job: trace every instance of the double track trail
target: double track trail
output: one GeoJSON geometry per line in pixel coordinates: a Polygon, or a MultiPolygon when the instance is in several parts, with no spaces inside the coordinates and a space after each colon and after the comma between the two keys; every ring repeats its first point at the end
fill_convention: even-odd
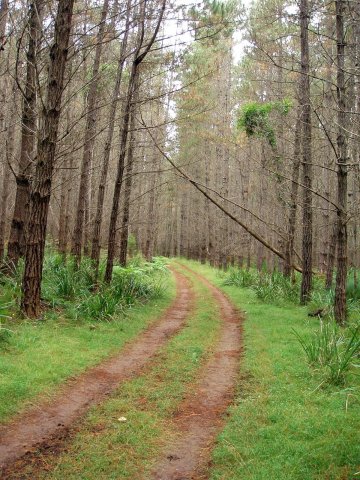
{"type": "Polygon", "coordinates": [[[91,406],[101,402],[123,382],[140,374],[147,368],[151,368],[151,362],[158,350],[183,327],[195,308],[195,296],[191,281],[182,272],[187,271],[194,281],[202,283],[208,289],[218,305],[221,319],[221,327],[219,339],[209,360],[200,368],[195,385],[180,405],[171,421],[177,434],[166,446],[160,458],[154,459],[152,472],[145,479],[165,480],[206,479],[211,450],[217,433],[223,425],[225,413],[233,398],[241,351],[241,316],[224,294],[203,277],[182,264],[178,264],[173,270],[176,280],[176,297],[170,306],[160,318],[116,355],[67,382],[51,400],[39,404],[23,412],[10,423],[0,427],[0,464],[1,478],[23,478],[19,472],[28,465],[35,465],[32,478],[36,479],[36,457],[40,452],[53,451],[60,453],[71,440],[84,415],[91,406]]]}
{"type": "Polygon", "coordinates": [[[177,441],[167,446],[161,458],[153,471],[153,480],[183,480],[206,479],[210,458],[211,450],[217,433],[220,429],[224,421],[224,415],[233,398],[241,351],[241,316],[224,294],[204,278],[186,267],[182,266],[194,274],[198,280],[206,285],[219,305],[222,323],[220,338],[213,355],[203,368],[194,391],[188,396],[180,407],[175,419],[176,426],[179,433],[177,441]]]}

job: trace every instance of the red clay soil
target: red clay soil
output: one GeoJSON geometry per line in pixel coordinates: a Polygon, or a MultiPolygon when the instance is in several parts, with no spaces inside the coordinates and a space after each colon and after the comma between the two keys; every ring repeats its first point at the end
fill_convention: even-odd
{"type": "Polygon", "coordinates": [[[152,325],[132,343],[127,346],[117,355],[92,368],[64,385],[60,392],[50,401],[42,403],[23,412],[9,424],[0,427],[0,478],[12,478],[18,467],[22,467],[32,462],[32,454],[38,449],[45,450],[57,445],[62,441],[73,424],[93,405],[100,402],[122,382],[140,373],[145,366],[163,344],[183,326],[194,305],[194,296],[188,280],[181,274],[175,272],[177,294],[172,304],[156,323],[152,325]]]}
{"type": "Polygon", "coordinates": [[[208,478],[207,471],[211,452],[217,432],[222,428],[224,415],[233,398],[235,385],[239,367],[239,359],[241,352],[241,316],[224,294],[201,276],[193,272],[203,284],[208,287],[219,305],[223,322],[219,341],[213,356],[203,368],[203,374],[193,391],[180,407],[175,419],[176,430],[180,432],[178,439],[166,448],[154,469],[152,478],[158,480],[185,480],[204,479],[208,478]]]}

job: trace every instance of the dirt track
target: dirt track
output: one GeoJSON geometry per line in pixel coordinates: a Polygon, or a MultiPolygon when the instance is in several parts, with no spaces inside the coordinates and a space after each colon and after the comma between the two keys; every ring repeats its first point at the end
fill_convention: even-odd
{"type": "MultiPolygon", "coordinates": [[[[182,328],[194,308],[194,294],[188,279],[178,271],[174,271],[177,289],[176,297],[172,304],[156,323],[152,325],[118,354],[65,384],[57,395],[49,402],[40,404],[23,413],[11,423],[0,428],[0,466],[2,479],[36,478],[39,458],[38,452],[61,453],[74,434],[81,419],[91,405],[99,403],[122,382],[141,373],[144,367],[152,366],[150,362],[157,351],[168,339],[182,328]],[[21,473],[26,465],[31,469],[32,477],[21,473]]],[[[173,421],[177,437],[171,440],[160,458],[155,460],[151,478],[155,480],[175,480],[206,479],[212,449],[216,435],[223,425],[224,415],[233,398],[241,351],[241,316],[224,294],[201,276],[183,265],[179,266],[183,269],[187,270],[208,288],[219,306],[222,324],[219,340],[210,359],[200,370],[197,383],[192,391],[180,406],[173,421]]],[[[150,480],[148,475],[144,480],[150,480]]]]}
{"type": "Polygon", "coordinates": [[[49,402],[40,404],[24,412],[8,424],[0,428],[0,464],[1,478],[17,478],[12,475],[27,463],[31,462],[32,453],[38,449],[44,450],[57,445],[71,427],[88,409],[92,405],[98,403],[102,400],[122,382],[140,373],[142,368],[146,365],[160,347],[183,326],[193,307],[194,297],[188,281],[183,275],[175,272],[177,293],[175,299],[171,305],[156,323],[152,325],[134,341],[116,355],[65,384],[57,395],[49,402]]]}
{"type": "Polygon", "coordinates": [[[201,371],[196,388],[182,404],[175,419],[177,429],[180,433],[177,441],[168,446],[154,469],[152,478],[158,480],[183,480],[206,479],[211,450],[217,433],[223,424],[223,416],[232,400],[233,396],[241,351],[241,316],[224,294],[201,276],[196,274],[197,278],[208,287],[220,307],[221,316],[223,321],[221,335],[213,356],[201,371]]]}

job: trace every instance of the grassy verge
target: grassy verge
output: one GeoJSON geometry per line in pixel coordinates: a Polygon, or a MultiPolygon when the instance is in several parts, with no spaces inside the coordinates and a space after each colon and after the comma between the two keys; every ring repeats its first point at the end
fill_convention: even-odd
{"type": "MultiPolygon", "coordinates": [[[[52,310],[44,320],[33,321],[12,319],[5,322],[5,326],[13,332],[1,344],[0,373],[0,421],[6,421],[40,394],[48,396],[54,393],[54,388],[71,376],[78,374],[88,367],[96,364],[109,355],[121,349],[125,343],[133,339],[168,307],[175,295],[174,280],[169,276],[167,281],[168,287],[158,298],[153,298],[144,304],[138,302],[117,314],[110,319],[101,321],[70,317],[66,315],[67,310],[52,310]]],[[[76,299],[72,305],[76,305],[76,299]]]]}
{"type": "MultiPolygon", "coordinates": [[[[207,288],[200,284],[195,284],[196,308],[189,318],[185,327],[162,348],[149,369],[142,375],[122,385],[112,398],[97,407],[92,408],[82,425],[73,442],[67,446],[66,452],[58,460],[46,458],[47,467],[57,461],[56,467],[51,467],[51,472],[41,472],[37,478],[58,479],[129,479],[150,478],[149,472],[160,451],[172,436],[176,436],[171,420],[185,394],[190,391],[202,365],[210,355],[218,337],[220,324],[217,306],[207,288]],[[120,417],[126,417],[126,422],[118,421],[120,417]]],[[[182,272],[191,278],[186,271],[182,272]]]]}
{"type": "Polygon", "coordinates": [[[360,398],[358,377],[351,377],[351,387],[319,387],[321,379],[317,372],[308,368],[303,352],[293,333],[293,328],[305,336],[318,327],[318,320],[307,317],[306,309],[291,305],[274,306],[260,301],[253,290],[231,286],[225,286],[221,275],[214,269],[191,262],[184,262],[204,275],[225,292],[239,308],[246,312],[244,331],[245,354],[243,359],[242,375],[239,381],[237,398],[223,432],[219,435],[217,445],[213,453],[213,465],[210,478],[214,480],[232,480],[245,478],[249,480],[352,480],[360,477],[360,437],[359,430],[360,398]]]}

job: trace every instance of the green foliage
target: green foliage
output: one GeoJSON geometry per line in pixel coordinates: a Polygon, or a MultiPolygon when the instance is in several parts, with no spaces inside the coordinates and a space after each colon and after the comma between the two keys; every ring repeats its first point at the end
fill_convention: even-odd
{"type": "MultiPolygon", "coordinates": [[[[13,333],[12,330],[9,329],[5,327],[0,323],[0,349],[6,344],[8,343],[13,333]]],[[[1,314],[0,317],[1,319],[1,314]]]]}
{"type": "Polygon", "coordinates": [[[357,283],[355,283],[354,274],[354,272],[356,276],[359,273],[356,271],[352,270],[354,269],[350,270],[348,280],[347,279],[346,294],[347,298],[349,298],[355,300],[360,300],[360,281],[357,281],[357,283]]]}
{"type": "Polygon", "coordinates": [[[230,268],[227,273],[224,281],[224,285],[234,285],[240,287],[250,287],[256,284],[259,280],[259,273],[257,270],[251,269],[248,270],[236,268],[230,268]]]}
{"type": "Polygon", "coordinates": [[[240,111],[237,124],[238,128],[245,131],[248,137],[256,136],[257,137],[266,139],[269,144],[272,148],[276,148],[276,141],[275,132],[269,117],[271,112],[275,111],[282,115],[287,115],[291,107],[291,102],[287,99],[282,100],[284,101],[263,103],[253,102],[243,105],[240,111]]]}
{"type": "Polygon", "coordinates": [[[128,248],[127,246],[129,256],[132,257],[138,254],[138,250],[136,238],[134,234],[130,234],[128,238],[128,248]]]}
{"type": "MultiPolygon", "coordinates": [[[[129,263],[128,268],[114,267],[113,282],[109,285],[95,281],[95,274],[91,259],[85,257],[78,268],[72,256],[66,260],[59,254],[47,248],[44,264],[42,290],[42,299],[45,306],[62,309],[65,315],[75,319],[109,319],[118,314],[123,313],[125,309],[137,303],[160,297],[164,291],[164,278],[168,271],[166,267],[165,259],[159,257],[150,262],[145,262],[141,256],[135,256],[129,263]]],[[[17,308],[21,294],[22,264],[12,275],[0,275],[1,290],[0,295],[0,318],[9,318],[17,312],[17,308]]],[[[104,262],[101,262],[99,270],[101,275],[104,269],[104,262]]],[[[50,317],[53,313],[49,311],[45,314],[50,317]]]]}
{"type": "Polygon", "coordinates": [[[257,297],[264,302],[273,303],[280,303],[284,301],[286,302],[297,303],[299,298],[299,282],[294,283],[279,272],[274,272],[272,273],[264,273],[259,276],[259,280],[254,287],[257,297]]]}
{"type": "Polygon", "coordinates": [[[293,330],[306,355],[309,365],[313,367],[322,369],[323,381],[337,386],[345,384],[346,374],[354,367],[359,367],[357,363],[360,355],[360,323],[357,327],[341,330],[334,322],[330,321],[325,323],[321,322],[320,328],[309,338],[302,336],[295,330],[293,330]]]}
{"type": "MultiPolygon", "coordinates": [[[[238,268],[232,268],[225,274],[224,285],[234,285],[240,287],[248,287],[253,289],[259,299],[265,302],[277,304],[291,303],[298,304],[300,295],[301,275],[296,273],[293,279],[289,279],[279,272],[274,272],[270,273],[265,271],[260,272],[254,269],[247,270],[238,268]]],[[[322,315],[330,318],[334,318],[334,290],[328,290],[324,288],[322,276],[314,275],[313,280],[313,289],[311,297],[308,307],[309,313],[321,309],[322,315]]],[[[358,298],[359,292],[359,288],[354,288],[352,275],[350,273],[347,284],[347,306],[349,314],[359,314],[360,310],[360,303],[358,298]]]]}
{"type": "MultiPolygon", "coordinates": [[[[342,330],[334,322],[333,306],[334,300],[334,291],[325,289],[323,285],[323,279],[314,275],[312,298],[308,306],[310,312],[321,310],[322,314],[327,320],[310,336],[302,336],[299,332],[294,331],[306,355],[309,364],[320,371],[322,383],[338,386],[344,385],[348,372],[352,371],[360,354],[360,325],[342,330]]],[[[263,302],[277,305],[298,304],[299,300],[301,275],[296,275],[295,280],[290,280],[278,272],[268,273],[251,270],[232,269],[226,275],[224,285],[234,285],[240,287],[250,287],[255,293],[257,298],[263,302]]],[[[359,315],[359,302],[357,298],[358,290],[353,284],[353,278],[349,276],[347,290],[349,311],[359,315]]]]}
{"type": "Polygon", "coordinates": [[[76,266],[75,259],[70,257],[66,262],[61,254],[53,253],[46,255],[44,265],[44,278],[42,288],[43,298],[49,303],[54,306],[63,304],[64,300],[69,301],[87,294],[94,287],[94,273],[91,260],[87,258],[83,259],[79,267],[76,266]]]}
{"type": "Polygon", "coordinates": [[[300,278],[296,276],[296,281],[294,282],[283,275],[279,272],[268,273],[264,271],[260,272],[254,269],[245,270],[237,268],[233,268],[228,271],[225,277],[224,284],[227,285],[235,285],[241,287],[249,287],[253,289],[260,300],[270,303],[281,304],[288,302],[297,303],[299,298],[300,278]]]}

